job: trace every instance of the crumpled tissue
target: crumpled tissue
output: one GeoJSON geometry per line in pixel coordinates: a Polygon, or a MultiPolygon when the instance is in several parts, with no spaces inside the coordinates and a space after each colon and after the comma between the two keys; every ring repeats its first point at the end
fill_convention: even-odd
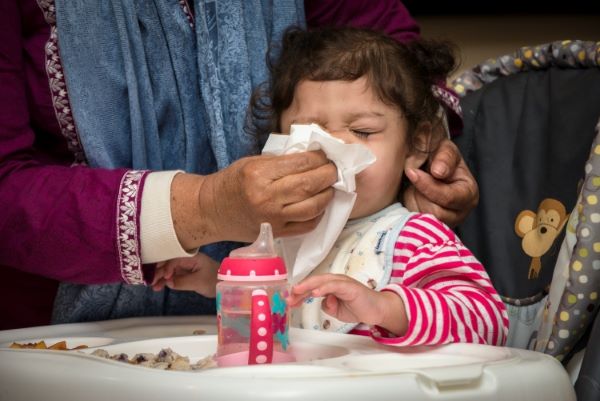
{"type": "Polygon", "coordinates": [[[334,190],[334,197],[316,228],[312,231],[303,235],[292,237],[285,237],[278,239],[285,262],[291,272],[291,282],[296,283],[306,277],[328,254],[345,225],[349,217],[356,199],[356,190],[355,175],[377,160],[372,152],[365,146],[358,144],[348,144],[332,136],[316,124],[308,125],[291,125],[290,135],[271,134],[268,139],[263,149],[262,154],[280,155],[321,149],[331,161],[337,166],[338,180],[333,186],[334,190]]]}

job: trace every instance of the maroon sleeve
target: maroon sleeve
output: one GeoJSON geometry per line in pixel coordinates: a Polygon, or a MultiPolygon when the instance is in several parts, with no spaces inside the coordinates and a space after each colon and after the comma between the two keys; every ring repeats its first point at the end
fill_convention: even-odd
{"type": "Polygon", "coordinates": [[[351,26],[361,28],[369,28],[382,31],[400,42],[413,40],[419,37],[420,30],[417,24],[403,4],[398,0],[304,0],[307,23],[308,27],[337,26],[351,26]]]}
{"type": "Polygon", "coordinates": [[[116,170],[94,169],[83,166],[71,166],[73,155],[67,161],[57,148],[51,125],[42,118],[44,104],[38,104],[36,93],[40,91],[50,93],[42,43],[38,60],[31,60],[31,48],[34,32],[29,32],[32,23],[25,14],[37,6],[36,1],[2,1],[0,7],[0,136],[0,265],[59,280],[77,283],[106,283],[124,280],[134,283],[141,273],[139,253],[139,205],[146,172],[134,172],[123,169],[116,170]],[[40,85],[45,80],[45,88],[40,85]]]}

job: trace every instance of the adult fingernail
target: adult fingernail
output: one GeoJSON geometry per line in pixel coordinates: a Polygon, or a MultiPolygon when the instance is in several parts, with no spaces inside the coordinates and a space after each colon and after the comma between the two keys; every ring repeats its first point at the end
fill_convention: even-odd
{"type": "Polygon", "coordinates": [[[414,169],[410,168],[408,169],[405,172],[407,176],[412,182],[414,182],[418,180],[418,175],[414,169]]]}
{"type": "Polygon", "coordinates": [[[448,170],[447,166],[444,164],[437,164],[433,166],[432,167],[432,171],[435,175],[440,176],[444,176],[447,174],[448,170]]]}

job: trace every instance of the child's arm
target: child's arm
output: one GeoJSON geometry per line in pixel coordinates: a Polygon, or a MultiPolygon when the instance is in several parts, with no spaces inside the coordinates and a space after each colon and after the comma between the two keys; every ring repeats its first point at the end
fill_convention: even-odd
{"type": "Polygon", "coordinates": [[[219,267],[219,263],[203,253],[199,253],[193,257],[183,258],[178,258],[157,264],[153,281],[152,286],[155,291],[159,291],[166,287],[177,290],[192,290],[204,296],[214,298],[216,294],[217,272],[219,267]]]}
{"type": "Polygon", "coordinates": [[[376,341],[391,345],[430,345],[457,342],[467,342],[504,345],[508,329],[508,319],[505,307],[492,285],[484,268],[449,228],[432,216],[421,214],[409,219],[396,242],[393,258],[394,262],[391,281],[380,293],[347,276],[328,274],[311,277],[294,286],[287,302],[292,306],[297,306],[308,297],[325,297],[322,306],[325,312],[341,321],[362,323],[373,326],[371,332],[376,341]]]}
{"type": "Polygon", "coordinates": [[[406,332],[407,322],[405,310],[402,298],[391,292],[378,292],[349,277],[342,274],[324,274],[307,278],[292,288],[291,295],[286,301],[292,307],[299,306],[307,297],[325,297],[322,303],[322,307],[325,312],[341,321],[348,322],[360,322],[371,325],[383,327],[390,332],[400,336],[406,332]]]}
{"type": "Polygon", "coordinates": [[[377,341],[392,345],[410,345],[441,344],[453,342],[468,342],[498,345],[504,344],[508,328],[508,319],[505,307],[481,264],[448,227],[430,215],[417,215],[407,222],[396,242],[394,253],[394,263],[391,282],[384,290],[397,294],[404,302],[408,325],[406,333],[401,338],[375,332],[374,337],[377,341]]]}

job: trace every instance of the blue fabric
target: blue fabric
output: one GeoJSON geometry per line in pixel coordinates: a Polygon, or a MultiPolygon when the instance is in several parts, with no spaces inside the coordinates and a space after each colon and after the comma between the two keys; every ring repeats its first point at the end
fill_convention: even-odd
{"type": "MultiPolygon", "coordinates": [[[[258,151],[256,139],[245,133],[243,128],[251,90],[268,78],[265,55],[269,45],[280,38],[285,28],[291,25],[305,26],[303,0],[194,0],[195,23],[193,28],[178,0],[55,0],[59,48],[73,114],[89,165],[93,167],[163,170],[181,169],[205,175],[225,167],[238,158],[258,151]]],[[[61,284],[55,303],[53,322],[69,322],[145,315],[199,313],[213,313],[213,303],[195,294],[182,294],[168,290],[157,294],[147,287],[118,284],[103,286],[88,286],[61,284]]],[[[233,244],[215,244],[202,250],[218,260],[226,256],[233,244]]]]}

